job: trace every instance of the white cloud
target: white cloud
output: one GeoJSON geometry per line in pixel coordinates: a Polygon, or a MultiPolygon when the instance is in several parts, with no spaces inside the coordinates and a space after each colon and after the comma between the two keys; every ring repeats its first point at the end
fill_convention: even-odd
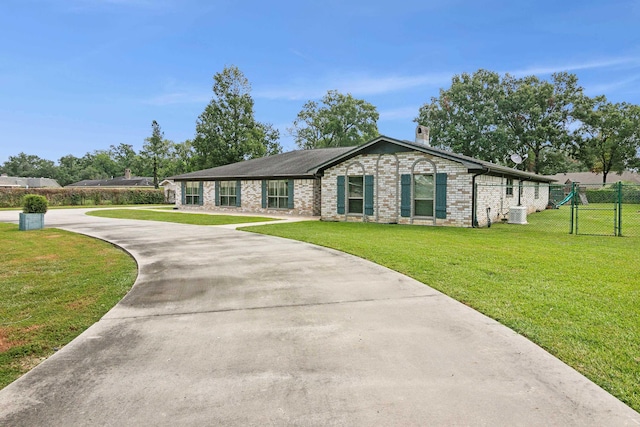
{"type": "MultiPolygon", "coordinates": [[[[165,11],[174,9],[173,0],[71,0],[64,4],[68,9],[68,11],[75,13],[84,13],[97,11],[114,8],[121,8],[138,9],[157,12],[165,11]]],[[[49,1],[54,2],[54,0],[50,0],[49,1]]]]}
{"type": "Polygon", "coordinates": [[[621,66],[625,65],[630,66],[635,66],[640,65],[640,59],[632,57],[622,57],[620,58],[615,58],[582,62],[570,63],[548,66],[534,66],[527,68],[501,72],[501,74],[508,73],[514,76],[537,75],[545,75],[565,71],[569,72],[573,71],[621,66]]]}
{"type": "Polygon", "coordinates": [[[162,94],[143,100],[143,103],[152,105],[161,106],[180,104],[192,104],[199,103],[197,104],[208,103],[211,99],[211,94],[200,92],[177,91],[175,92],[170,92],[162,94]]]}
{"type": "Polygon", "coordinates": [[[605,83],[589,86],[591,87],[585,87],[586,94],[595,95],[599,95],[605,93],[609,93],[614,92],[619,89],[626,87],[632,83],[636,82],[640,80],[640,75],[634,75],[630,77],[625,79],[612,81],[608,81],[605,83]]]}
{"type": "Polygon", "coordinates": [[[313,99],[322,97],[326,90],[322,90],[314,87],[296,87],[284,86],[282,87],[272,87],[256,90],[252,93],[255,98],[276,99],[294,100],[313,99]]]}
{"type": "Polygon", "coordinates": [[[379,121],[383,121],[404,120],[408,119],[412,120],[418,116],[420,106],[407,106],[393,109],[383,110],[379,112],[380,116],[379,121]]]}
{"type": "MultiPolygon", "coordinates": [[[[273,99],[298,100],[316,99],[320,98],[329,90],[335,89],[344,93],[350,93],[356,96],[378,95],[403,91],[416,88],[431,87],[442,87],[450,84],[453,73],[431,73],[411,75],[392,75],[372,76],[365,73],[342,76],[332,75],[318,78],[314,80],[310,79],[292,81],[282,85],[261,87],[254,91],[253,95],[258,98],[273,99]]],[[[515,76],[536,75],[545,75],[563,71],[573,71],[603,68],[623,67],[635,67],[640,65],[640,59],[633,57],[619,57],[589,61],[568,63],[553,65],[542,65],[500,72],[501,74],[508,73],[515,76]]],[[[292,52],[301,58],[310,59],[297,51],[292,52]]]]}
{"type": "Polygon", "coordinates": [[[350,93],[357,96],[376,95],[395,92],[419,87],[434,86],[440,86],[450,81],[451,73],[435,73],[429,74],[406,76],[393,75],[373,77],[366,75],[354,75],[338,78],[330,77],[319,79],[313,82],[309,81],[293,82],[284,86],[258,88],[253,94],[256,98],[297,100],[316,99],[321,97],[329,90],[337,90],[344,93],[350,93]]]}
{"type": "MultiPolygon", "coordinates": [[[[431,73],[412,75],[389,75],[373,76],[363,73],[344,76],[331,75],[314,79],[296,79],[278,86],[261,86],[252,91],[253,98],[296,101],[322,98],[329,90],[336,90],[356,96],[368,96],[395,93],[418,88],[436,88],[448,86],[454,73],[431,73]]],[[[629,67],[640,66],[640,59],[629,57],[621,57],[577,63],[567,63],[555,66],[536,66],[507,72],[513,76],[542,75],[563,71],[573,71],[624,66],[629,67]]],[[[164,93],[148,99],[143,102],[154,105],[164,105],[198,103],[207,103],[211,97],[210,91],[178,87],[171,83],[164,93]]],[[[380,120],[414,119],[419,107],[404,107],[381,111],[380,120]]],[[[590,88],[589,92],[605,91],[627,85],[640,77],[636,76],[632,78],[590,88]]],[[[135,0],[102,0],[106,1],[137,1],[135,0]]],[[[293,53],[302,57],[298,51],[293,53]]]]}
{"type": "Polygon", "coordinates": [[[135,6],[151,6],[155,3],[151,0],[78,0],[77,3],[87,6],[110,5],[135,6]]]}

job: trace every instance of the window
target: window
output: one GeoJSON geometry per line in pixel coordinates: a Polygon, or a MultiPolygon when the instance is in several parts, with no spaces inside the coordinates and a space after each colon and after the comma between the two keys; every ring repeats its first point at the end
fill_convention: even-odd
{"type": "Polygon", "coordinates": [[[513,179],[511,178],[507,178],[506,181],[506,196],[513,196],[513,179]]]}
{"type": "Polygon", "coordinates": [[[187,205],[200,205],[201,203],[200,184],[199,182],[185,182],[185,190],[184,203],[187,205]]]}
{"type": "Polygon", "coordinates": [[[432,217],[434,212],[434,179],[433,175],[414,175],[414,216],[432,217]]]}
{"type": "Polygon", "coordinates": [[[236,185],[236,181],[221,181],[219,184],[219,188],[220,206],[231,206],[235,207],[237,202],[236,185]]]}
{"type": "Polygon", "coordinates": [[[535,199],[539,199],[540,191],[540,187],[539,182],[537,182],[535,183],[534,192],[534,197],[535,199]]]}
{"type": "Polygon", "coordinates": [[[267,204],[268,208],[284,209],[288,208],[288,201],[289,197],[288,190],[288,180],[268,180],[268,191],[267,204]]]}
{"type": "Polygon", "coordinates": [[[364,195],[363,176],[348,176],[348,213],[357,213],[362,214],[364,202],[363,197],[364,195]]]}

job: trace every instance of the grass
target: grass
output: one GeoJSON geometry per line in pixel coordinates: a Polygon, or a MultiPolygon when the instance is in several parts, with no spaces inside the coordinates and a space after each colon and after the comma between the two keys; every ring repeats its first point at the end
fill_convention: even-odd
{"type": "Polygon", "coordinates": [[[274,218],[246,216],[222,215],[197,214],[193,213],[167,212],[158,212],[150,210],[110,209],[111,210],[90,211],[87,215],[110,218],[148,220],[179,223],[197,225],[217,225],[247,223],[256,222],[273,221],[274,218]]]}
{"type": "MultiPolygon", "coordinates": [[[[614,220],[617,221],[617,213],[614,209],[614,204],[591,204],[583,206],[581,204],[577,209],[577,220],[575,224],[577,226],[577,233],[581,235],[606,235],[613,236],[615,232],[614,224],[614,220]]],[[[568,233],[570,229],[570,222],[571,210],[570,206],[566,205],[556,210],[550,210],[537,214],[529,215],[528,220],[532,225],[546,228],[561,233],[568,233]]],[[[622,235],[627,236],[640,237],[640,204],[622,204],[622,235]]]]}
{"type": "Polygon", "coordinates": [[[640,280],[638,257],[640,251],[640,238],[597,237],[568,234],[568,211],[554,210],[530,215],[528,226],[496,224],[489,229],[472,229],[353,223],[310,222],[253,226],[244,230],[295,239],[337,249],[375,262],[412,277],[495,319],[528,338],[576,369],[636,410],[640,410],[640,280]],[[566,226],[565,232],[555,230],[566,226]]]}
{"type": "MultiPolygon", "coordinates": [[[[605,234],[614,235],[614,217],[618,214],[614,209],[615,204],[590,204],[585,206],[579,206],[577,212],[577,230],[578,234],[605,234]]],[[[636,204],[622,204],[622,229],[623,235],[640,237],[640,205],[636,204]]]]}
{"type": "Polygon", "coordinates": [[[105,242],[87,237],[55,229],[21,232],[16,225],[0,224],[0,241],[3,247],[1,258],[2,264],[0,271],[0,388],[4,387],[70,341],[99,319],[125,295],[135,280],[138,271],[135,262],[128,254],[105,242]]]}

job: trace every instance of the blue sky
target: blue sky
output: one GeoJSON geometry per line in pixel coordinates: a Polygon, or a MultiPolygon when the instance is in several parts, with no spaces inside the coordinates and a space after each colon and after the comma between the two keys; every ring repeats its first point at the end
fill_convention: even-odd
{"type": "Polygon", "coordinates": [[[521,75],[535,74],[546,79],[553,71],[573,71],[589,95],[605,94],[611,101],[640,104],[640,1],[625,1],[429,1],[339,1],[93,0],[3,0],[0,4],[0,163],[22,151],[52,160],[71,153],[76,156],[121,143],[132,144],[137,151],[151,132],[151,122],[156,119],[169,139],[180,142],[194,137],[196,119],[212,97],[213,75],[228,65],[237,65],[251,82],[257,120],[274,124],[281,132],[281,143],[286,151],[296,148],[286,131],[306,100],[319,98],[332,88],[362,98],[375,105],[380,113],[379,129],[382,134],[401,139],[412,139],[418,108],[450,83],[452,75],[484,69],[521,75]]]}

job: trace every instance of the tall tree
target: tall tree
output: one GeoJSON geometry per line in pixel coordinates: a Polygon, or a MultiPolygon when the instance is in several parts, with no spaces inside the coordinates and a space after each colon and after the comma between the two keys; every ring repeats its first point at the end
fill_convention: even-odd
{"type": "Polygon", "coordinates": [[[287,130],[294,138],[299,148],[308,149],[329,147],[352,146],[359,145],[379,135],[377,124],[379,116],[375,106],[363,100],[354,98],[351,94],[342,94],[335,90],[330,90],[321,100],[320,104],[314,101],[306,102],[294,121],[292,127],[287,130]]]}
{"type": "Polygon", "coordinates": [[[169,147],[168,160],[164,173],[168,176],[176,175],[186,173],[195,170],[193,145],[191,140],[187,140],[181,143],[171,143],[169,147]]]}
{"type": "Polygon", "coordinates": [[[82,160],[84,167],[82,179],[106,179],[121,175],[117,164],[113,159],[110,152],[107,150],[96,150],[92,153],[86,153],[82,160]]]}
{"type": "Polygon", "coordinates": [[[58,169],[57,180],[59,184],[63,186],[80,181],[81,179],[82,170],[84,169],[82,159],[69,154],[60,158],[58,161],[58,169]]]}
{"type": "Polygon", "coordinates": [[[250,94],[251,88],[249,82],[242,72],[235,66],[224,67],[222,72],[215,74],[213,89],[214,96],[196,122],[196,135],[193,141],[193,146],[196,157],[196,163],[201,168],[208,168],[237,162],[248,159],[281,152],[281,148],[278,142],[279,132],[267,124],[263,124],[257,121],[254,116],[254,102],[250,94]]]}
{"type": "Polygon", "coordinates": [[[124,170],[128,168],[132,170],[134,173],[141,174],[139,169],[141,160],[139,155],[138,155],[131,144],[120,143],[118,146],[111,145],[109,151],[113,159],[117,165],[121,175],[124,175],[124,170]]]}
{"type": "Polygon", "coordinates": [[[542,165],[542,169],[540,170],[540,174],[545,175],[554,175],[559,173],[576,172],[584,172],[589,170],[589,167],[582,161],[564,151],[558,151],[551,148],[544,148],[540,154],[540,162],[542,165]]]}
{"type": "Polygon", "coordinates": [[[4,162],[2,169],[3,173],[7,173],[9,176],[22,177],[38,177],[55,178],[57,171],[54,162],[49,160],[43,159],[35,155],[27,155],[24,151],[15,156],[9,156],[8,160],[4,162]]]}
{"type": "Polygon", "coordinates": [[[545,166],[543,154],[545,150],[562,151],[569,149],[573,144],[575,136],[570,130],[570,126],[574,121],[574,105],[584,97],[582,88],[578,86],[577,78],[574,74],[565,73],[553,73],[551,82],[541,80],[535,76],[529,76],[517,79],[506,74],[502,83],[504,92],[500,99],[499,106],[500,119],[504,126],[507,139],[515,152],[528,155],[526,167],[530,172],[541,173],[545,166]]]}
{"type": "Polygon", "coordinates": [[[498,126],[501,121],[499,107],[499,103],[502,96],[502,84],[499,74],[481,69],[472,74],[465,73],[453,76],[451,87],[447,89],[440,89],[439,97],[432,97],[430,103],[424,105],[420,108],[418,117],[414,120],[430,128],[430,139],[433,146],[444,148],[465,155],[488,161],[501,163],[509,153],[510,149],[506,137],[504,128],[498,126]]]}
{"type": "Polygon", "coordinates": [[[420,108],[419,114],[415,121],[430,128],[432,144],[483,160],[509,165],[509,154],[516,153],[529,156],[523,167],[538,174],[547,167],[545,161],[556,161],[549,153],[564,150],[571,146],[575,136],[570,130],[574,120],[573,107],[583,96],[575,75],[566,73],[553,74],[551,82],[541,80],[534,76],[516,78],[507,74],[503,77],[493,71],[479,70],[472,75],[466,74],[453,77],[451,87],[445,90],[441,89],[439,96],[420,108]]]}
{"type": "Polygon", "coordinates": [[[62,185],[66,185],[83,180],[92,179],[106,179],[119,175],[119,170],[118,166],[111,156],[111,152],[107,150],[97,150],[93,152],[87,152],[81,159],[70,154],[62,157],[58,161],[58,182],[62,185]]]}
{"type": "Polygon", "coordinates": [[[582,124],[578,131],[581,137],[577,150],[579,158],[589,165],[593,172],[602,173],[603,179],[603,185],[606,184],[608,174],[612,171],[621,173],[628,168],[633,168],[640,163],[638,156],[638,150],[640,150],[640,106],[626,103],[609,103],[603,95],[592,99],[585,99],[577,109],[577,115],[582,124]]]}
{"type": "Polygon", "coordinates": [[[141,156],[148,161],[151,166],[152,174],[155,188],[159,188],[159,182],[158,177],[160,169],[167,158],[171,142],[163,138],[164,134],[161,130],[160,125],[153,119],[152,126],[152,135],[148,138],[146,138],[141,152],[141,156]]]}

